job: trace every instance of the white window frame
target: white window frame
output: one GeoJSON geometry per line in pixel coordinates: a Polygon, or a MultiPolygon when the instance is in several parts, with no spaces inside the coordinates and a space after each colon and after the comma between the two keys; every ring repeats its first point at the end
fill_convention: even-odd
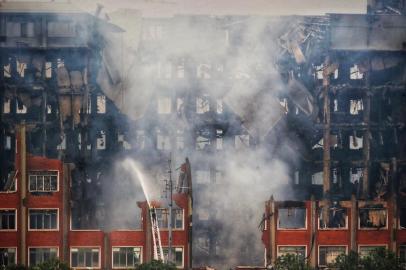
{"type": "Polygon", "coordinates": [[[28,253],[27,256],[28,262],[27,260],[27,265],[30,266],[30,249],[47,249],[56,248],[57,252],[57,258],[61,257],[60,256],[59,251],[59,246],[29,246],[27,249],[28,253]]]}
{"type": "Polygon", "coordinates": [[[386,230],[388,229],[388,225],[389,219],[388,221],[389,215],[389,213],[388,208],[384,208],[382,209],[386,210],[386,225],[385,227],[377,228],[361,228],[360,221],[360,212],[359,210],[364,209],[368,209],[383,210],[379,208],[375,208],[361,207],[358,209],[358,229],[361,230],[386,230]]]}
{"type": "Polygon", "coordinates": [[[15,249],[15,262],[13,263],[18,264],[18,247],[14,246],[0,246],[0,249],[15,249]]]}
{"type": "Polygon", "coordinates": [[[59,208],[28,208],[28,231],[59,231],[59,208]],[[56,210],[57,212],[57,228],[55,229],[31,229],[30,226],[30,210],[56,210]]]}
{"type": "Polygon", "coordinates": [[[0,212],[2,210],[6,210],[6,211],[10,210],[14,210],[15,212],[15,229],[0,229],[1,232],[16,231],[17,231],[18,224],[17,223],[18,209],[14,208],[0,208],[0,212]]]}
{"type": "Polygon", "coordinates": [[[279,253],[279,248],[282,247],[303,247],[305,248],[305,252],[304,253],[306,258],[307,254],[307,245],[303,244],[305,245],[277,245],[277,257],[280,257],[281,255],[280,251],[279,253]]]}
{"type": "Polygon", "coordinates": [[[348,255],[348,245],[319,245],[318,248],[318,254],[317,263],[319,267],[327,267],[327,265],[321,265],[320,262],[320,247],[344,247],[345,249],[344,255],[348,255]]]}
{"type": "Polygon", "coordinates": [[[357,250],[359,255],[361,256],[360,251],[362,246],[363,247],[372,247],[379,248],[384,247],[382,248],[388,249],[388,245],[386,244],[360,244],[359,243],[358,248],[357,250]]]}
{"type": "Polygon", "coordinates": [[[101,246],[71,246],[69,250],[70,254],[69,266],[73,269],[101,269],[101,246]],[[99,256],[98,257],[98,263],[97,267],[73,267],[72,264],[72,249],[82,249],[80,248],[97,249],[98,249],[99,256]]]}
{"type": "Polygon", "coordinates": [[[60,190],[59,186],[60,184],[60,174],[59,170],[30,170],[28,173],[28,188],[29,192],[40,193],[52,193],[59,192],[60,190]],[[38,173],[45,172],[56,172],[57,174],[57,189],[55,191],[51,190],[49,191],[45,191],[31,190],[30,181],[31,172],[40,172],[38,173]]]}
{"type": "Polygon", "coordinates": [[[119,267],[114,267],[114,253],[113,249],[116,248],[139,248],[140,250],[140,260],[139,264],[142,264],[143,262],[143,247],[141,246],[112,246],[111,249],[111,265],[112,269],[129,269],[133,266],[119,267]]]}
{"type": "MultiPolygon", "coordinates": [[[[176,266],[176,268],[180,269],[184,268],[185,260],[185,250],[184,246],[178,245],[174,245],[176,246],[172,246],[172,249],[181,248],[182,250],[182,265],[180,266],[176,266]]],[[[169,249],[169,247],[167,246],[163,246],[163,249],[169,249]]],[[[172,255],[173,256],[174,256],[173,252],[172,255]]]]}
{"type": "MultiPolygon", "coordinates": [[[[318,225],[318,230],[324,231],[335,230],[347,230],[349,229],[348,222],[348,218],[349,208],[343,208],[346,209],[346,213],[345,224],[347,226],[340,228],[327,228],[329,227],[324,228],[320,228],[320,216],[319,214],[317,219],[318,225]]],[[[327,245],[328,246],[335,246],[333,245],[327,245]]],[[[325,246],[325,245],[321,245],[321,246],[325,246]]]]}
{"type": "MultiPolygon", "coordinates": [[[[303,231],[307,230],[308,217],[307,208],[306,206],[302,207],[291,207],[294,208],[304,208],[305,210],[305,227],[303,228],[295,228],[297,229],[291,228],[280,228],[279,223],[279,210],[280,208],[284,209],[287,207],[278,207],[278,213],[276,223],[277,221],[277,230],[286,231],[303,231]]],[[[287,245],[290,246],[296,246],[294,245],[287,245]]]]}

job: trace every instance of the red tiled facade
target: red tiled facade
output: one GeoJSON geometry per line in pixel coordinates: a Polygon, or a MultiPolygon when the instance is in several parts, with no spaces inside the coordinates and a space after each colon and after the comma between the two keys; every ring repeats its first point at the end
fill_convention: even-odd
{"type": "MultiPolygon", "coordinates": [[[[295,206],[286,206],[290,203],[272,201],[268,201],[265,206],[265,215],[262,239],[266,249],[266,263],[270,264],[274,263],[276,258],[280,255],[279,247],[305,247],[305,256],[309,261],[311,265],[321,267],[320,262],[320,247],[344,247],[347,254],[351,249],[360,253],[360,247],[385,247],[398,254],[400,251],[400,246],[406,246],[406,229],[399,226],[399,219],[394,217],[394,209],[395,207],[391,201],[370,201],[340,201],[339,204],[345,209],[347,214],[345,227],[339,228],[320,228],[319,223],[319,219],[321,215],[322,201],[304,201],[303,206],[306,210],[306,226],[298,229],[288,229],[282,228],[278,225],[279,219],[279,209],[283,207],[293,209],[295,206]],[[360,215],[353,212],[357,212],[361,209],[373,204],[382,206],[386,211],[386,225],[381,228],[365,228],[360,226],[360,215]]],[[[293,204],[302,202],[290,202],[293,204]]]]}
{"type": "MultiPolygon", "coordinates": [[[[29,248],[57,248],[57,257],[70,264],[72,259],[72,249],[85,247],[98,250],[99,263],[97,267],[89,267],[95,269],[110,269],[115,268],[112,263],[113,247],[141,247],[141,262],[146,262],[152,260],[152,243],[151,230],[148,226],[150,218],[147,205],[144,201],[133,207],[142,207],[142,228],[138,230],[120,230],[107,232],[100,230],[71,230],[69,211],[69,195],[70,179],[64,180],[64,167],[61,161],[26,154],[23,158],[20,139],[17,139],[17,149],[15,161],[17,174],[15,191],[0,192],[0,209],[16,210],[16,224],[14,230],[0,230],[0,248],[16,248],[16,258],[15,263],[29,265],[30,259],[29,248]],[[58,186],[57,191],[42,193],[29,192],[28,176],[30,171],[58,171],[58,186]],[[36,230],[30,229],[29,209],[52,209],[57,210],[57,222],[56,229],[46,229],[36,230]],[[25,170],[25,180],[23,180],[22,174],[25,170]],[[24,194],[23,185],[25,186],[25,196],[24,194]]],[[[173,199],[175,205],[183,210],[183,228],[173,230],[173,247],[181,247],[183,251],[183,260],[181,268],[187,269],[191,266],[189,252],[190,252],[191,208],[190,197],[186,194],[174,194],[173,199]]],[[[162,246],[168,246],[168,230],[161,230],[162,246]]]]}

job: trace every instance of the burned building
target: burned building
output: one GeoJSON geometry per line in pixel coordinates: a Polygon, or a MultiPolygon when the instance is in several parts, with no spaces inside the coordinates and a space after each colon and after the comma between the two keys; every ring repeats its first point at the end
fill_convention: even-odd
{"type": "Polygon", "coordinates": [[[400,1],[394,6],[386,1],[371,1],[366,15],[331,14],[326,17],[323,40],[315,53],[306,43],[310,40],[293,39],[299,46],[290,51],[290,60],[281,63],[290,81],[291,88],[285,100],[288,111],[287,115],[290,125],[295,127],[292,133],[303,143],[300,149],[302,158],[292,173],[293,184],[300,200],[290,201],[276,201],[272,199],[266,203],[265,224],[263,238],[266,248],[267,264],[274,264],[276,257],[287,253],[296,254],[308,259],[312,266],[327,267],[340,254],[355,251],[363,255],[378,247],[384,247],[404,258],[406,239],[404,224],[405,220],[405,143],[404,138],[405,110],[405,40],[406,22],[404,2],[400,1]]]}
{"type": "MultiPolygon", "coordinates": [[[[123,176],[114,183],[128,184],[129,193],[121,199],[129,204],[126,215],[117,220],[113,210],[114,196],[105,192],[114,184],[112,173],[114,161],[127,154],[126,137],[129,129],[128,118],[119,111],[114,103],[101,89],[98,79],[105,65],[103,53],[108,45],[107,35],[121,35],[122,29],[95,16],[76,9],[71,3],[1,2],[0,7],[0,59],[2,70],[0,77],[1,128],[0,229],[0,264],[4,266],[18,264],[32,266],[57,256],[74,268],[92,268],[96,269],[129,268],[152,259],[153,242],[151,236],[149,208],[145,203],[137,203],[136,198],[128,200],[136,191],[127,176],[123,176]]],[[[187,194],[174,194],[172,248],[173,260],[179,268],[188,268],[190,264],[189,245],[191,209],[190,198],[187,194]]],[[[154,206],[161,229],[163,252],[168,255],[168,204],[156,201],[154,206]]]]}
{"type": "MultiPolygon", "coordinates": [[[[405,26],[404,5],[371,0],[367,15],[331,14],[323,16],[291,16],[287,17],[176,15],[165,17],[144,17],[139,10],[119,10],[104,17],[101,7],[92,15],[77,10],[69,3],[42,3],[2,2],[0,6],[0,57],[3,70],[0,74],[1,133],[0,210],[5,222],[0,232],[0,248],[8,254],[17,254],[14,261],[34,264],[54,254],[69,262],[72,267],[112,268],[129,267],[113,261],[118,258],[135,254],[145,262],[152,258],[150,223],[145,203],[136,204],[141,189],[121,166],[128,157],[140,163],[153,178],[149,196],[160,194],[162,186],[159,182],[180,172],[179,180],[175,185],[174,246],[179,268],[195,266],[253,264],[264,259],[257,224],[262,211],[256,203],[264,201],[273,193],[277,197],[266,204],[263,240],[266,246],[266,264],[272,263],[278,254],[295,252],[306,255],[315,266],[330,261],[330,254],[369,245],[385,245],[398,253],[404,251],[405,201],[404,135],[405,73],[405,26]],[[72,260],[94,255],[94,263],[72,260]],[[377,235],[377,242],[370,242],[370,234],[377,235]],[[193,201],[193,231],[191,218],[193,201]],[[91,244],[91,250],[81,249],[91,244]]],[[[165,202],[156,204],[161,208],[159,227],[169,227],[165,202]]],[[[169,233],[162,232],[163,245],[168,245],[169,233]]]]}

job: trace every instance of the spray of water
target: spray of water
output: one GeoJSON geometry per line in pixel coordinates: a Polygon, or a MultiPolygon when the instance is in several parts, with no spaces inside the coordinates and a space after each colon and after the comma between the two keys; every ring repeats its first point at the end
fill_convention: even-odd
{"type": "Polygon", "coordinates": [[[122,163],[123,168],[129,172],[131,176],[136,176],[142,188],[145,197],[149,207],[150,209],[151,207],[148,188],[146,182],[147,181],[145,176],[142,172],[140,168],[140,165],[136,163],[133,159],[129,158],[126,158],[122,163]]]}

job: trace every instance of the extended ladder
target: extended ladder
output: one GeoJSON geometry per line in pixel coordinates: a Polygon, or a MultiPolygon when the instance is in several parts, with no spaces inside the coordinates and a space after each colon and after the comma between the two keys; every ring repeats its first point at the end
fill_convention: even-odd
{"type": "Polygon", "coordinates": [[[152,229],[153,245],[154,250],[153,251],[154,260],[159,260],[164,261],[164,256],[161,241],[160,233],[156,217],[156,212],[154,207],[151,207],[149,213],[150,211],[151,225],[152,229]]]}

